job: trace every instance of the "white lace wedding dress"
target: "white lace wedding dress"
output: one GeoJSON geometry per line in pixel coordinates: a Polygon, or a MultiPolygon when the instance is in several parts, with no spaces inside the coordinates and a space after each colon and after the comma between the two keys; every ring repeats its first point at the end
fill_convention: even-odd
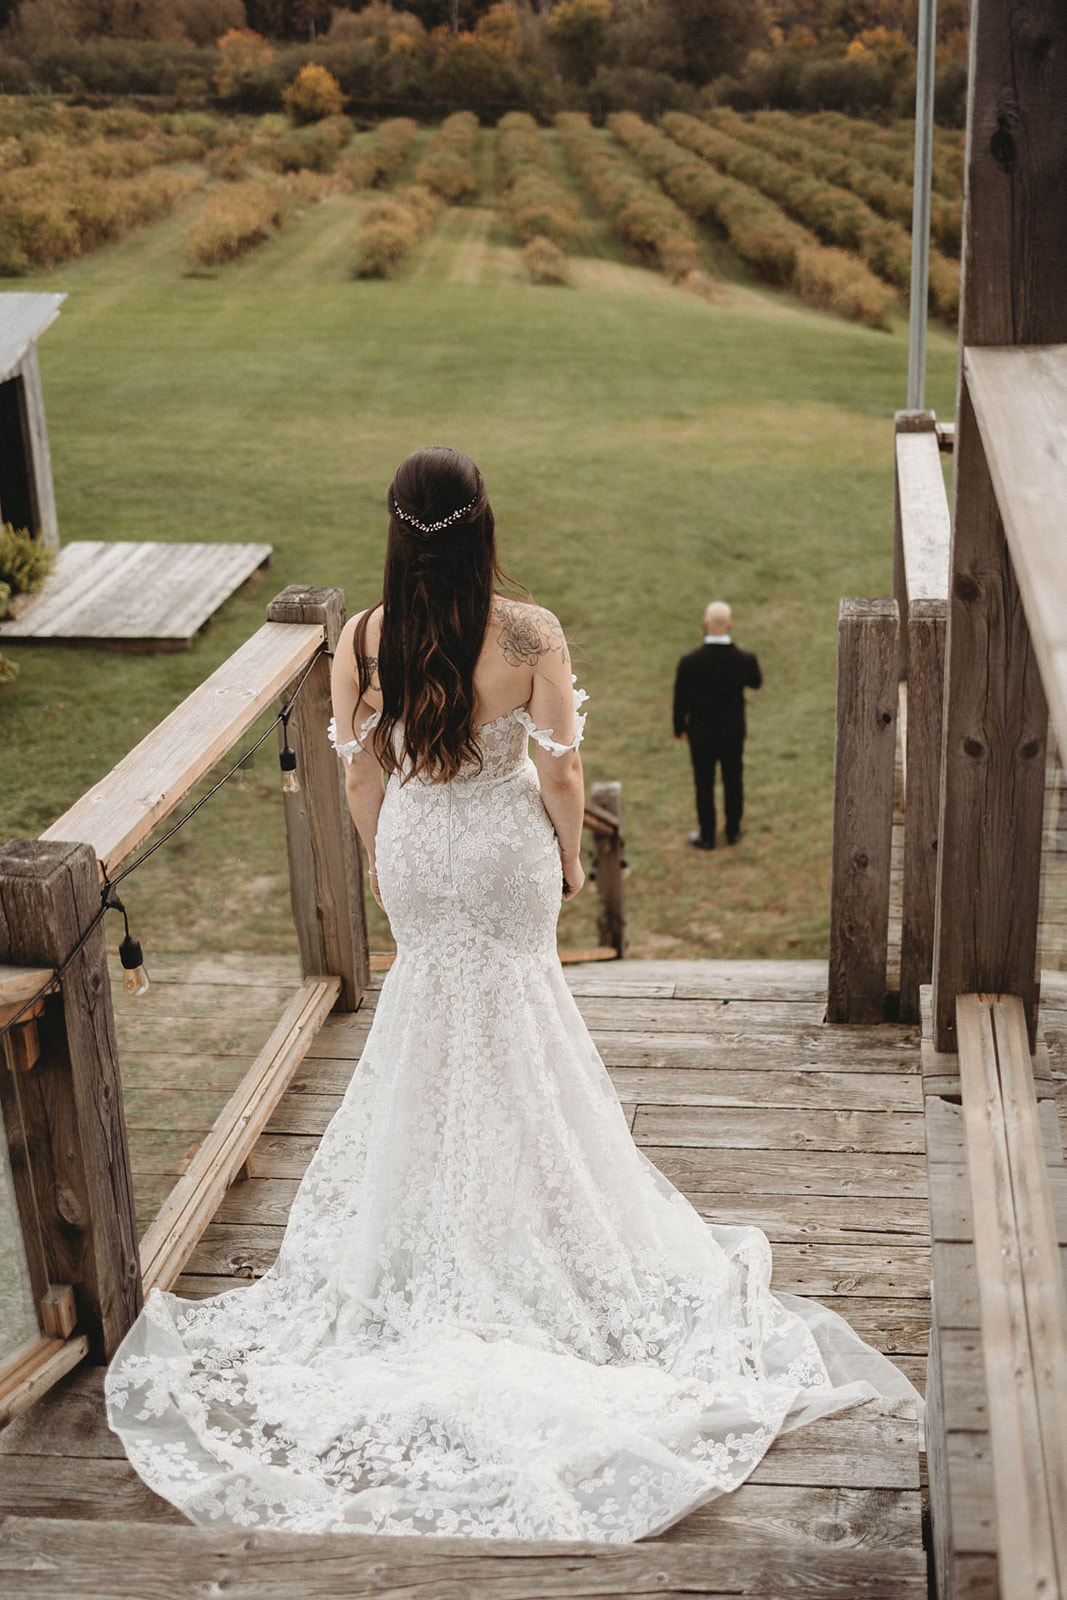
{"type": "Polygon", "coordinates": [[[636,1148],[612,1085],[564,981],[554,942],[560,899],[559,854],[526,744],[530,733],[558,751],[521,711],[482,727],[485,769],[440,786],[390,779],[378,829],[376,863],[399,954],[383,985],[364,1055],[296,1195],[277,1263],[255,1284],[196,1303],[154,1291],[106,1375],[109,1420],[143,1480],[197,1523],[300,1529],[624,1541],[656,1532],[747,1477],[779,1432],[876,1394],[914,1397],[910,1383],[830,1310],[770,1290],[770,1246],[754,1227],[709,1227],[636,1148]]]}

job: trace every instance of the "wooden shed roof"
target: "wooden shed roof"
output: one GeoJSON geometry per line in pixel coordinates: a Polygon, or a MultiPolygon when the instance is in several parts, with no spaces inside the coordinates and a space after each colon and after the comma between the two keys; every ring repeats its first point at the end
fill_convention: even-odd
{"type": "Polygon", "coordinates": [[[0,294],[0,381],[6,380],[17,366],[29,345],[37,339],[56,319],[66,295],[60,293],[9,292],[0,294]]]}

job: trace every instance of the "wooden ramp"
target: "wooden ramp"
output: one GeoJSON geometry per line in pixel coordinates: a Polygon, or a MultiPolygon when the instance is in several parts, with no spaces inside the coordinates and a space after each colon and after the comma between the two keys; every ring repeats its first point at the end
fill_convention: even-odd
{"type": "Polygon", "coordinates": [[[34,601],[15,620],[0,622],[0,641],[78,644],[146,653],[185,649],[213,613],[258,569],[269,563],[273,547],[264,543],[200,543],[110,542],[85,540],[66,543],[58,553],[55,569],[34,601]]]}
{"type": "MultiPolygon", "coordinates": [[[[0,1435],[0,1590],[17,1595],[324,1595],[575,1597],[585,1595],[907,1597],[926,1595],[916,1421],[908,1404],[871,1403],[781,1438],[742,1488],[692,1515],[661,1538],[633,1546],[499,1545],[454,1541],[265,1535],[194,1529],[140,1483],[103,1421],[100,1370],[84,1368],[0,1435]]],[[[923,1385],[929,1316],[929,1254],[918,1035],[905,1027],[831,1028],[823,1023],[826,970],[822,963],[614,963],[568,970],[568,980],[626,1107],[637,1142],[710,1221],[756,1221],[775,1245],[775,1287],[821,1298],[923,1385]]],[[[252,1175],[230,1189],[178,1282],[178,1293],[201,1297],[248,1282],[273,1261],[297,1184],[345,1088],[370,1026],[377,997],[373,989],[357,1014],[327,1020],[255,1150],[252,1175]]],[[[199,1027],[220,1025],[204,986],[241,990],[234,971],[246,959],[246,996],[268,995],[281,973],[267,962],[268,984],[255,986],[256,958],[233,958],[214,969],[190,957],[185,991],[199,1027]]],[[[174,1064],[174,1032],[161,1029],[158,1044],[119,994],[118,1027],[138,1033],[142,1073],[153,1050],[174,1064]]],[[[169,1012],[180,1011],[183,963],[176,957],[161,967],[169,1012]]]]}

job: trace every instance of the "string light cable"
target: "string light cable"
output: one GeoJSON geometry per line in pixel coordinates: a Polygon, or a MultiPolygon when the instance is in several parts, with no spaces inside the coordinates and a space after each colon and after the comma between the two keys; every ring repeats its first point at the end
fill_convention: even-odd
{"type": "Polygon", "coordinates": [[[111,879],[101,864],[104,877],[100,907],[70,952],[56,967],[51,977],[0,1028],[0,1039],[6,1036],[37,1003],[59,987],[63,976],[110,910],[119,910],[123,915],[125,931],[119,950],[125,991],[133,995],[143,994],[149,986],[140,944],[131,934],[126,908],[116,891],[119,884],[137,870],[181,829],[240,769],[280,725],[285,731],[283,748],[279,757],[285,792],[299,791],[299,781],[296,776],[296,757],[288,742],[288,723],[296,702],[310,674],[320,657],[333,658],[324,641],[309,662],[288,699],[266,730],[227,772],[175,823],[157,840],[111,879]]]}

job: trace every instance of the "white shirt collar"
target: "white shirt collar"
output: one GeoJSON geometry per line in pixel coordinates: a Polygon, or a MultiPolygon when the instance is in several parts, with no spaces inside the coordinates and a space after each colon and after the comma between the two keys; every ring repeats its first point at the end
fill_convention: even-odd
{"type": "Polygon", "coordinates": [[[705,635],[703,642],[706,644],[730,644],[732,641],[730,633],[722,635],[705,635]]]}

